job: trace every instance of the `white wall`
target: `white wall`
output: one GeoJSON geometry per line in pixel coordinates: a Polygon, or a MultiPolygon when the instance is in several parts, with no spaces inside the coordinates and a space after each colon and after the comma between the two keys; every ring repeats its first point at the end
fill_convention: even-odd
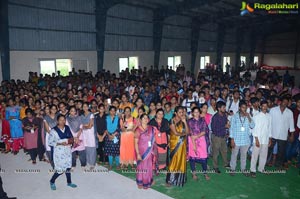
{"type": "Polygon", "coordinates": [[[120,57],[124,57],[137,56],[139,59],[139,64],[141,67],[145,67],[150,68],[150,66],[154,64],[154,52],[152,51],[105,51],[104,54],[104,64],[103,68],[107,70],[110,70],[111,73],[116,73],[118,76],[119,70],[119,59],[120,57]]]}
{"type": "Polygon", "coordinates": [[[188,69],[190,68],[191,64],[191,53],[189,52],[179,52],[173,51],[175,52],[169,51],[161,51],[159,63],[159,67],[163,66],[162,65],[166,66],[168,63],[168,57],[173,56],[181,56],[181,63],[185,65],[184,66],[188,69]]]}
{"type": "Polygon", "coordinates": [[[31,71],[40,73],[39,59],[56,58],[67,58],[77,60],[88,60],[89,66],[89,70],[93,72],[94,74],[97,70],[97,56],[96,51],[11,51],[10,54],[10,63],[11,75],[11,79],[16,79],[27,80],[28,78],[28,72],[31,71]]]}
{"type": "MultiPolygon", "coordinates": [[[[264,57],[264,64],[272,66],[283,66],[294,67],[294,54],[265,54],[264,57]]],[[[300,54],[298,54],[297,59],[297,66],[300,66],[300,54]]]]}

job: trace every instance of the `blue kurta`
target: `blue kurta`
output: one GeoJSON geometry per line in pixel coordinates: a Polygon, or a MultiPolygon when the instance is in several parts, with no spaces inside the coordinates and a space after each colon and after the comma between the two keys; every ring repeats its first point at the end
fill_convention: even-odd
{"type": "Polygon", "coordinates": [[[10,125],[10,130],[12,140],[13,139],[21,138],[23,137],[22,122],[20,119],[20,107],[16,106],[12,106],[14,107],[7,107],[6,110],[6,120],[8,120],[10,125]],[[10,119],[10,117],[15,117],[15,119],[10,119]]]}

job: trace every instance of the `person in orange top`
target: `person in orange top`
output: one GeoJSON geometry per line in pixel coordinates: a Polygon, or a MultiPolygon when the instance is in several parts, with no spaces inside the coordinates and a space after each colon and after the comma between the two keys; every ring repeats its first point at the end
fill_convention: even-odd
{"type": "Polygon", "coordinates": [[[120,125],[122,133],[121,132],[120,155],[120,159],[121,167],[127,169],[128,165],[130,165],[132,169],[135,162],[135,157],[134,138],[134,129],[136,129],[137,123],[137,122],[131,115],[131,108],[129,107],[125,107],[124,112],[124,117],[120,118],[120,125]]]}
{"type": "Polygon", "coordinates": [[[124,110],[127,106],[128,107],[132,109],[134,107],[133,104],[128,101],[128,98],[126,94],[122,94],[121,99],[121,104],[119,105],[119,109],[124,112],[124,110]]]}

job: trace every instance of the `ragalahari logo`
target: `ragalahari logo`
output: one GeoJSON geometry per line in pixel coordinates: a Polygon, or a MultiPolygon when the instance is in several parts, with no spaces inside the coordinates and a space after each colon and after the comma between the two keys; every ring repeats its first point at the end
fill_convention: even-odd
{"type": "Polygon", "coordinates": [[[254,10],[250,5],[243,1],[242,4],[242,6],[240,10],[241,10],[241,11],[240,15],[243,16],[249,13],[250,13],[254,12],[254,10]]]}

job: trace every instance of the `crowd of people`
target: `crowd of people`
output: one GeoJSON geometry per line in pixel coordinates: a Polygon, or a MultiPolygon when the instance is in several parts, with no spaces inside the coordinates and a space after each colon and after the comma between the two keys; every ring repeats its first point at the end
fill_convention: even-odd
{"type": "Polygon", "coordinates": [[[190,166],[192,179],[198,180],[199,173],[209,180],[208,169],[212,170],[216,173],[221,173],[220,167],[226,167],[233,177],[237,172],[237,160],[240,159],[240,171],[246,176],[256,177],[256,172],[268,174],[265,166],[274,166],[278,169],[287,169],[291,166],[299,166],[300,93],[291,76],[280,77],[276,71],[270,72],[258,71],[256,80],[251,80],[251,72],[241,77],[239,73],[225,74],[219,71],[211,71],[208,76],[205,72],[201,72],[195,77],[182,65],[174,71],[167,67],[163,67],[159,70],[153,67],[121,72],[118,77],[108,71],[101,71],[93,76],[91,72],[73,71],[65,78],[58,73],[44,76],[30,71],[28,81],[2,81],[0,89],[0,123],[1,149],[3,153],[12,153],[16,156],[22,148],[30,157],[32,164],[37,164],[37,159],[48,163],[56,170],[49,183],[52,190],[56,190],[55,181],[61,174],[66,173],[68,186],[74,188],[78,186],[71,181],[71,172],[79,158],[81,168],[93,170],[97,164],[112,169],[134,169],[136,173],[137,187],[146,189],[153,185],[155,176],[161,172],[166,171],[166,186],[183,186],[187,181],[187,167],[190,166]],[[250,169],[246,169],[247,158],[251,163],[250,169]],[[202,170],[196,169],[196,164],[201,164],[202,170]],[[212,158],[212,165],[208,165],[208,158],[212,158]],[[222,163],[218,162],[219,153],[222,158],[222,163]],[[228,152],[232,156],[228,160],[228,152]]]}

